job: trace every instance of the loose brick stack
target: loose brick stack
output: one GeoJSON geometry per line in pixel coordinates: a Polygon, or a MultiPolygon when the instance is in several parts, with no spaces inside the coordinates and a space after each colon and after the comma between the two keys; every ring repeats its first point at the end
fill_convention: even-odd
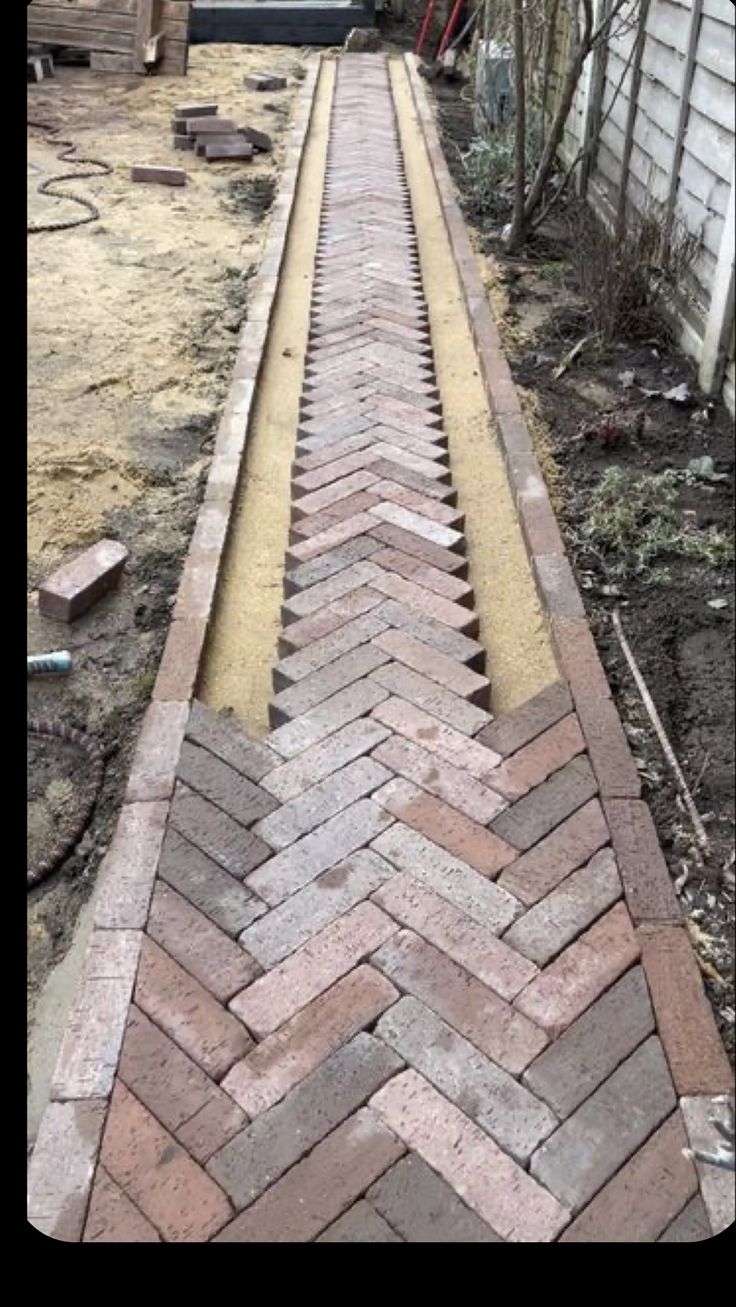
{"type": "MultiPolygon", "coordinates": [[[[381,57],[347,56],[339,62],[293,489],[293,518],[270,736],[255,743],[230,719],[193,704],[170,806],[159,802],[155,768],[132,776],[140,844],[161,852],[150,906],[134,877],[122,875],[105,924],[145,923],[137,979],[82,1233],[84,1241],[303,1242],[694,1241],[711,1234],[682,1118],[732,1083],[671,893],[650,904],[641,852],[651,834],[635,783],[612,803],[602,793],[568,689],[556,684],[506,718],[492,721],[462,531],[449,469],[411,218],[385,62],[381,57]],[[624,836],[611,844],[611,819],[624,836]]],[[[90,1049],[129,1002],[115,987],[121,938],[105,943],[90,980],[106,986],[92,1022],[89,992],[80,996],[56,1074],[56,1100],[76,1098],[83,1079],[89,1102],[65,1103],[39,1139],[40,1167],[71,1150],[83,1185],[85,1148],[101,1126],[90,1049]]]]}
{"type": "Polygon", "coordinates": [[[217,105],[213,103],[196,105],[177,106],[172,121],[173,147],[178,150],[193,150],[198,157],[203,157],[208,161],[227,159],[251,160],[257,152],[269,152],[272,148],[271,139],[264,133],[251,128],[239,128],[233,120],[219,115],[217,105]]]}

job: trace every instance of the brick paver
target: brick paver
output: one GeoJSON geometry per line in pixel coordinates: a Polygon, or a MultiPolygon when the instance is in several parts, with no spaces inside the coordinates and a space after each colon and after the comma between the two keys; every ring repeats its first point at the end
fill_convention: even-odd
{"type": "MultiPolygon", "coordinates": [[[[268,738],[254,742],[232,716],[163,693],[195,679],[190,659],[179,677],[172,653],[143,732],[125,809],[108,857],[95,931],[30,1172],[30,1220],[53,1238],[89,1242],[686,1242],[706,1239],[725,1210],[722,1186],[702,1180],[682,1151],[689,1137],[703,1139],[713,1098],[731,1083],[656,838],[564,556],[534,559],[570,685],[562,681],[494,721],[461,508],[457,505],[386,61],[382,55],[347,55],[338,63],[303,391],[292,476],[292,515],[268,738]]],[[[201,644],[215,575],[208,542],[203,572],[189,571],[175,625],[193,624],[201,644]]],[[[198,526],[198,540],[223,539],[228,515],[219,508],[198,526]]],[[[501,417],[500,436],[519,445],[519,416],[501,417]]],[[[553,539],[554,520],[538,513],[525,527],[553,539]]],[[[514,392],[501,355],[494,364],[506,404],[514,392]]]]}

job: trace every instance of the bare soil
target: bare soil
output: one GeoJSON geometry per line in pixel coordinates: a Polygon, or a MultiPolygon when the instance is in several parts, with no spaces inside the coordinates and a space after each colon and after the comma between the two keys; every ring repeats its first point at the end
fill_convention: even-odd
{"type": "Polygon", "coordinates": [[[696,370],[662,330],[645,343],[621,339],[605,350],[585,351],[558,381],[551,374],[568,350],[585,334],[586,305],[575,277],[568,227],[560,216],[544,227],[524,258],[507,258],[494,234],[485,230],[466,188],[460,155],[473,137],[471,107],[456,85],[434,82],[448,163],[459,187],[478,250],[486,254],[486,284],[600,653],[640,772],[643,786],[684,911],[719,1028],[730,1057],[734,1058],[734,597],[732,570],[677,556],[664,559],[666,577],[629,577],[617,584],[605,553],[593,548],[583,533],[595,489],[606,470],[615,466],[640,475],[685,468],[692,459],[711,456],[718,480],[692,483],[677,497],[678,520],[683,529],[716,528],[733,539],[734,432],[732,419],[720,401],[710,406],[697,390],[696,370]],[[706,827],[712,850],[705,866],[698,865],[692,832],[671,772],[628,669],[610,620],[615,607],[706,827]],[[643,395],[642,390],[665,391],[686,381],[692,401],[682,404],[643,395]],[[623,386],[620,374],[634,373],[635,385],[623,386]],[[609,441],[610,420],[621,435],[609,441]]]}
{"type": "MultiPolygon", "coordinates": [[[[154,681],[182,565],[207,473],[218,415],[226,392],[240,326],[247,316],[248,282],[258,263],[295,92],[304,70],[298,49],[200,45],[192,49],[188,78],[93,76],[87,68],[60,66],[54,79],[28,89],[28,121],[59,125],[59,136],[112,166],[112,175],[69,183],[69,190],[94,200],[100,220],[63,232],[29,235],[28,308],[28,649],[36,653],[67,647],[75,660],[70,676],[28,681],[28,712],[87,731],[104,745],[107,766],[92,821],[78,845],[51,877],[28,895],[28,1016],[47,976],[65,953],[111,836],[136,735],[154,681]],[[68,627],[39,617],[35,587],[53,568],[104,535],[122,541],[131,553],[121,587],[68,627]],[[171,146],[170,120],[176,103],[216,99],[222,113],[270,133],[275,149],[250,162],[208,163],[171,146]],[[131,184],[129,167],[139,161],[184,167],[189,179],[183,188],[131,184]],[[266,96],[244,90],[243,77],[264,65],[289,75],[288,90],[266,96]]],[[[82,763],[65,747],[34,741],[29,747],[29,861],[40,859],[74,808],[82,763]]],[[[28,127],[28,222],[51,222],[80,215],[75,205],[37,194],[38,182],[66,170],[47,131],[28,127]]]]}

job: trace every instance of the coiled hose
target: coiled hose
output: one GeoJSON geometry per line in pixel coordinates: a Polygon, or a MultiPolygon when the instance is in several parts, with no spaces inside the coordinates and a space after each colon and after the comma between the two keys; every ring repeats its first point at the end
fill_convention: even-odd
{"type": "MultiPolygon", "coordinates": [[[[78,148],[72,141],[58,139],[52,143],[61,147],[57,155],[59,161],[70,161],[83,166],[83,170],[78,170],[55,175],[42,181],[37,187],[38,193],[70,201],[86,210],[86,216],[50,223],[26,225],[28,234],[66,230],[95,221],[101,216],[94,202],[85,197],[56,189],[59,185],[70,181],[106,175],[112,173],[112,166],[103,161],[89,157],[74,157],[78,148]],[[85,165],[94,171],[85,170],[85,165]]],[[[49,137],[55,136],[59,128],[53,125],[33,120],[27,120],[27,126],[46,132],[49,137]]]]}
{"type": "Polygon", "coordinates": [[[73,728],[42,719],[28,718],[27,723],[27,735],[35,737],[56,738],[77,748],[85,754],[90,764],[90,773],[83,789],[81,808],[70,829],[62,833],[46,857],[27,871],[27,887],[35,887],[52,872],[79,840],[91,816],[103,778],[104,756],[100,745],[90,737],[73,728]]]}

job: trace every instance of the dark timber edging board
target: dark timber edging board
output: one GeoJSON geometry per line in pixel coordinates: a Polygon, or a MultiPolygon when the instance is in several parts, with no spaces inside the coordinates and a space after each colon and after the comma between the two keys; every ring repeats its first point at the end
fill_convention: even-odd
{"type": "MultiPolygon", "coordinates": [[[[408,54],[405,63],[481,367],[484,384],[500,438],[506,466],[540,600],[549,623],[560,674],[569,686],[598,783],[625,889],[626,902],[641,942],[642,960],[663,1044],[689,1130],[691,1096],[695,1096],[706,1117],[708,1097],[733,1093],[733,1079],[702,984],[698,963],[682,918],[648,805],[641,800],[638,775],[585,614],[583,602],[568,560],[520,402],[492,315],[424,86],[417,72],[416,57],[408,54]]],[[[704,1201],[712,1212],[711,1168],[698,1167],[704,1201]]]]}
{"type": "Polygon", "coordinates": [[[370,0],[258,0],[254,3],[241,3],[236,0],[196,0],[192,12],[191,38],[193,42],[280,44],[302,46],[330,46],[342,44],[350,29],[374,26],[374,6],[370,0]]]}
{"type": "Polygon", "coordinates": [[[259,270],[251,285],[248,319],[242,331],[231,386],[218,431],[205,494],[184,565],[171,624],[150,705],[144,717],[115,834],[101,871],[93,928],[76,997],[76,1009],[83,1013],[83,1023],[68,1022],[52,1081],[51,1100],[41,1120],[28,1177],[28,1221],[40,1231],[60,1241],[76,1242],[80,1239],[109,1099],[117,1067],[177,765],[215,597],[216,587],[248,434],[252,399],[265,348],[297,187],[303,148],[311,120],[321,60],[312,55],[297,103],[259,270]],[[69,1072],[71,1047],[76,1052],[83,1039],[89,1075],[69,1072]]]}

